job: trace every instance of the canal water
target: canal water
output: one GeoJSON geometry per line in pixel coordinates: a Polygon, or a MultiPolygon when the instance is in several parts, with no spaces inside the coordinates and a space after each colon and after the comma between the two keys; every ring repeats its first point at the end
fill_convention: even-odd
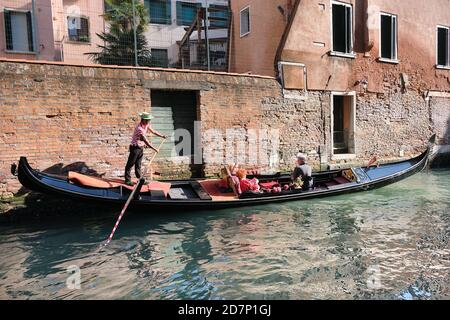
{"type": "Polygon", "coordinates": [[[210,212],[181,212],[174,214],[155,212],[126,214],[112,242],[102,250],[99,246],[109,234],[114,222],[115,211],[73,215],[19,223],[1,223],[0,228],[0,298],[41,299],[262,299],[450,299],[450,171],[433,171],[418,174],[396,184],[373,191],[324,199],[210,212]]]}

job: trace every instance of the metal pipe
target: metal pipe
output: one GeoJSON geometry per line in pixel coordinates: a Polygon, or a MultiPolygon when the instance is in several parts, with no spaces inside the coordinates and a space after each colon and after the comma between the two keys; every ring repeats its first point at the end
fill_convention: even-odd
{"type": "Polygon", "coordinates": [[[137,40],[136,21],[135,4],[135,0],[132,0],[132,4],[133,20],[133,28],[134,44],[134,48],[135,64],[136,68],[138,65],[138,59],[137,44],[137,40]]]}
{"type": "Polygon", "coordinates": [[[205,16],[204,20],[205,24],[205,38],[206,44],[207,62],[207,68],[209,72],[210,70],[210,49],[208,33],[209,23],[209,10],[208,12],[209,7],[208,0],[206,0],[205,16]]]}

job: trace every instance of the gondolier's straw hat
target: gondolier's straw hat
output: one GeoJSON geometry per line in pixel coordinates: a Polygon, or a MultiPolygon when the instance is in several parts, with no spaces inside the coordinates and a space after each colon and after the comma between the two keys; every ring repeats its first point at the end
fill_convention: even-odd
{"type": "Polygon", "coordinates": [[[302,153],[298,153],[297,155],[297,159],[300,160],[301,160],[305,162],[307,161],[307,157],[306,155],[302,153]]]}
{"type": "Polygon", "coordinates": [[[153,117],[150,113],[146,112],[141,112],[143,113],[139,113],[140,118],[144,120],[149,120],[153,119],[153,117]]]}

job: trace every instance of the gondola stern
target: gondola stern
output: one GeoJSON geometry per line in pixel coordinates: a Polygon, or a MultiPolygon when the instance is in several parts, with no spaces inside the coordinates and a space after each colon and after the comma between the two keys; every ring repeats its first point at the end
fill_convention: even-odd
{"type": "Polygon", "coordinates": [[[428,142],[429,148],[431,145],[431,147],[435,145],[436,141],[436,134],[434,134],[429,138],[428,142]]]}
{"type": "Polygon", "coordinates": [[[32,182],[34,179],[33,170],[29,164],[26,156],[21,156],[19,160],[19,164],[17,170],[17,176],[20,183],[25,187],[31,190],[37,191],[36,188],[36,184],[32,182]]]}

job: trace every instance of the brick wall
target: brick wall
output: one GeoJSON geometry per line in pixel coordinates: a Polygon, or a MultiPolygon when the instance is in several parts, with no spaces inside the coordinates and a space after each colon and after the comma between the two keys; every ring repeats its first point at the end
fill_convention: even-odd
{"type": "MultiPolygon", "coordinates": [[[[195,90],[198,94],[198,116],[203,134],[209,129],[243,129],[251,146],[258,143],[245,130],[252,129],[279,129],[280,136],[279,169],[292,168],[294,155],[300,150],[309,154],[313,165],[318,168],[320,155],[327,164],[333,163],[330,156],[330,92],[309,92],[307,98],[289,98],[284,96],[279,84],[274,78],[188,71],[62,65],[57,63],[33,63],[2,61],[0,68],[0,194],[11,194],[20,188],[18,180],[10,174],[10,165],[15,162],[23,155],[27,156],[32,166],[55,173],[61,173],[69,169],[108,176],[121,176],[126,161],[130,137],[139,112],[151,108],[151,90],[195,90]]],[[[443,114],[438,102],[433,108],[423,99],[423,95],[413,90],[403,93],[394,85],[383,94],[368,93],[356,95],[356,162],[364,162],[375,153],[385,158],[398,158],[402,147],[405,156],[422,151],[426,140],[432,131],[448,132],[448,123],[444,121],[432,121],[431,109],[450,119],[450,109],[443,114]]],[[[170,159],[156,159],[155,170],[163,172],[163,177],[189,175],[190,165],[170,159]]],[[[206,165],[204,171],[206,175],[216,174],[219,170],[217,165],[206,165]]]]}

